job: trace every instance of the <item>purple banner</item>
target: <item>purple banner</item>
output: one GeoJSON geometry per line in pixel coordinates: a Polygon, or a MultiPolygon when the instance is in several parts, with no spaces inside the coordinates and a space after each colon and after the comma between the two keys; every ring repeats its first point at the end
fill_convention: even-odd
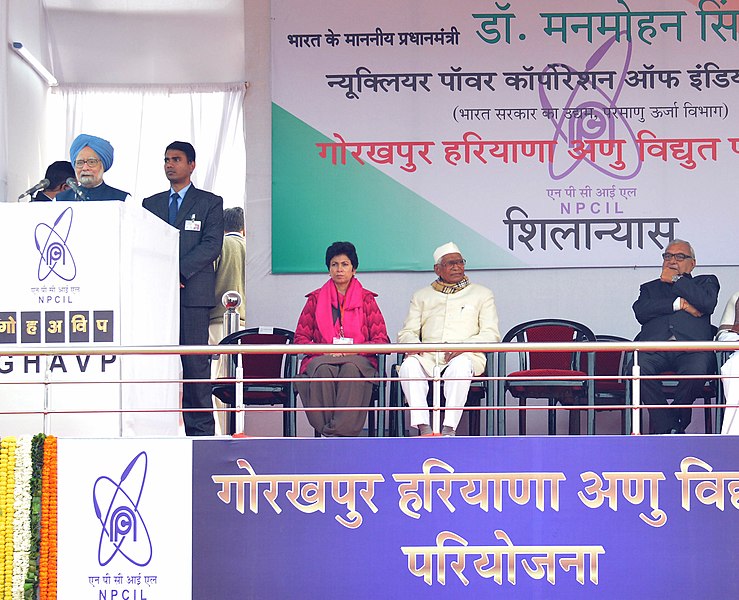
{"type": "Polygon", "coordinates": [[[648,598],[725,598],[739,595],[734,546],[739,530],[739,438],[717,436],[598,437],[209,440],[194,440],[193,519],[193,599],[252,598],[475,598],[496,595],[507,599],[648,598]]]}

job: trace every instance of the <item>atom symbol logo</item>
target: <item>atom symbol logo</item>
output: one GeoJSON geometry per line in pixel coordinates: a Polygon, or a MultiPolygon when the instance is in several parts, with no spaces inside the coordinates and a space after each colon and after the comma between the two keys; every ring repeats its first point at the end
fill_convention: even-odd
{"type": "MultiPolygon", "coordinates": [[[[622,180],[632,179],[641,171],[642,161],[635,155],[636,137],[630,124],[618,115],[616,109],[628,73],[632,55],[632,43],[617,44],[615,35],[600,47],[587,59],[583,73],[598,75],[597,66],[613,64],[617,81],[612,98],[600,88],[586,90],[582,85],[576,85],[571,92],[548,92],[543,85],[539,85],[539,95],[542,108],[553,110],[559,99],[564,107],[561,117],[549,118],[555,130],[554,140],[564,142],[565,149],[575,140],[599,140],[612,141],[623,137],[626,141],[625,151],[631,155],[630,159],[614,161],[607,165],[602,165],[587,158],[580,160],[575,159],[567,152],[556,152],[555,161],[548,166],[552,180],[564,179],[582,164],[587,164],[597,171],[612,178],[622,180]],[[588,118],[565,118],[568,110],[587,110],[588,118]]],[[[549,74],[577,71],[564,63],[551,63],[542,72],[549,74]]]]}
{"type": "Polygon", "coordinates": [[[131,563],[138,566],[146,566],[152,559],[152,546],[149,533],[138,509],[146,477],[148,462],[146,453],[142,451],[129,464],[123,472],[118,483],[106,476],[99,477],[93,487],[93,502],[96,515],[102,526],[98,550],[98,559],[100,566],[106,566],[119,552],[131,563]]]}
{"type": "Polygon", "coordinates": [[[74,279],[76,275],[76,265],[67,245],[67,241],[71,229],[73,212],[71,206],[62,212],[51,227],[45,223],[38,224],[35,229],[35,243],[40,255],[38,270],[38,281],[44,281],[52,272],[67,282],[74,279]]]}

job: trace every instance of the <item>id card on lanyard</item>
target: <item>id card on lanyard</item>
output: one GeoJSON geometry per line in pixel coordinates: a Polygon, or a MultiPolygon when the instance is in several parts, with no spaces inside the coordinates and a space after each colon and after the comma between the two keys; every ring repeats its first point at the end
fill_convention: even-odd
{"type": "Polygon", "coordinates": [[[339,305],[339,322],[340,326],[339,337],[333,337],[333,344],[341,344],[345,345],[349,344],[353,344],[353,338],[345,337],[344,332],[343,326],[344,310],[344,306],[345,296],[340,299],[339,305]]]}

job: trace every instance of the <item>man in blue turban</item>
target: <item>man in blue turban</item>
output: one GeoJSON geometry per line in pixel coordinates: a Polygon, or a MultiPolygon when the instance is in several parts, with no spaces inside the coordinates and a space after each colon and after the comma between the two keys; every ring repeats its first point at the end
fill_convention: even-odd
{"type": "Polygon", "coordinates": [[[113,163],[114,151],[112,146],[107,140],[87,134],[81,134],[76,137],[70,146],[70,157],[78,184],[76,189],[65,190],[57,195],[57,201],[72,200],[89,200],[93,201],[108,200],[125,200],[129,193],[109,186],[103,180],[103,174],[110,169],[113,163]]]}

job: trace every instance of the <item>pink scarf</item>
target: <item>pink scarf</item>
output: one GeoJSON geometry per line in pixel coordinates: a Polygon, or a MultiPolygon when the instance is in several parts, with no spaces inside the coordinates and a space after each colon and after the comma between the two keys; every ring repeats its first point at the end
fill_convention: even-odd
{"type": "MultiPolygon", "coordinates": [[[[352,338],[355,343],[360,344],[366,341],[363,332],[364,315],[363,304],[364,289],[361,284],[356,278],[352,278],[349,284],[343,300],[343,327],[344,337],[352,338]]],[[[334,338],[340,336],[340,324],[338,319],[334,324],[332,312],[332,307],[340,307],[339,294],[333,281],[329,279],[319,290],[316,308],[316,323],[322,338],[321,343],[332,343],[334,338]]]]}

